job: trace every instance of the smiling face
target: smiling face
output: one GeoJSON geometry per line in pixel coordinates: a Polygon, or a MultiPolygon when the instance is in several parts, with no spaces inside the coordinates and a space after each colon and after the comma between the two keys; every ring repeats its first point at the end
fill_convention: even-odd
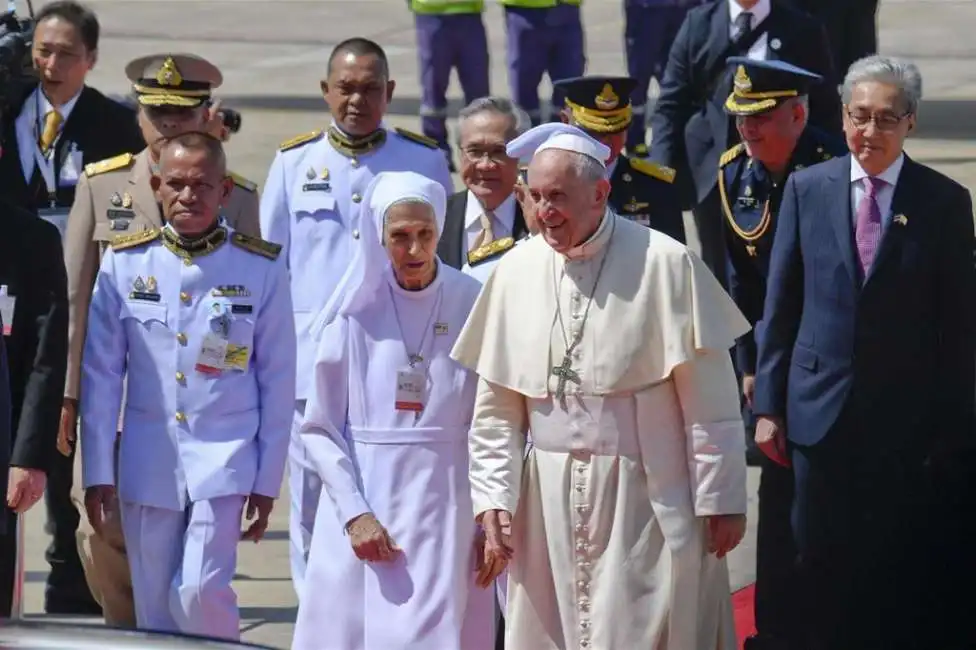
{"type": "Polygon", "coordinates": [[[805,127],[805,109],[800,101],[788,101],[772,110],[755,115],[736,117],[737,129],[750,157],[766,164],[785,163],[791,155],[797,140],[805,127]]]}
{"type": "Polygon", "coordinates": [[[908,112],[902,101],[899,89],[896,85],[873,81],[864,81],[854,85],[851,92],[851,98],[844,111],[844,131],[849,149],[866,172],[873,176],[879,175],[894,163],[903,150],[905,138],[915,125],[915,115],[908,112]]]}
{"type": "Polygon", "coordinates": [[[220,206],[232,189],[232,181],[227,178],[221,164],[203,148],[184,148],[177,144],[163,147],[158,175],[150,179],[157,199],[161,205],[165,220],[184,238],[192,239],[208,232],[218,221],[220,206]]]}
{"type": "Polygon", "coordinates": [[[528,192],[535,210],[535,216],[539,231],[551,247],[558,252],[565,253],[583,242],[595,232],[603,218],[610,185],[604,178],[581,178],[577,163],[577,155],[559,150],[545,150],[535,156],[529,166],[528,179],[528,192]]]}
{"type": "Polygon", "coordinates": [[[385,66],[380,58],[374,54],[357,55],[351,52],[338,53],[332,62],[328,78],[320,83],[324,97],[337,124],[346,133],[353,136],[367,136],[379,128],[393,94],[395,83],[386,78],[385,66]]]}
{"type": "Polygon", "coordinates": [[[402,288],[416,290],[425,287],[434,279],[436,271],[436,250],[438,237],[435,216],[430,204],[408,201],[392,205],[386,212],[383,240],[398,283],[402,288]]]}
{"type": "Polygon", "coordinates": [[[465,185],[487,210],[494,210],[512,193],[518,174],[518,161],[507,156],[506,151],[507,141],[512,129],[512,120],[508,116],[492,111],[483,111],[466,118],[461,122],[459,145],[462,154],[461,158],[460,175],[465,185]]]}

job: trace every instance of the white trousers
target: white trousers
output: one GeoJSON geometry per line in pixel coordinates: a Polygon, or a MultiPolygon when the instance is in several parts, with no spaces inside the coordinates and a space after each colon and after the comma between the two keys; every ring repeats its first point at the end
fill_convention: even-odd
{"type": "Polygon", "coordinates": [[[191,503],[184,512],[122,502],[122,525],[130,568],[137,626],[141,629],[199,635],[238,641],[240,637],[239,613],[236,595],[231,585],[235,572],[245,496],[228,496],[191,503]]]}
{"type": "Polygon", "coordinates": [[[290,501],[289,524],[290,559],[293,585],[297,596],[301,597],[319,499],[322,489],[322,482],[317,473],[312,467],[298,432],[303,419],[307,400],[298,400],[295,407],[289,450],[289,489],[290,501]]]}

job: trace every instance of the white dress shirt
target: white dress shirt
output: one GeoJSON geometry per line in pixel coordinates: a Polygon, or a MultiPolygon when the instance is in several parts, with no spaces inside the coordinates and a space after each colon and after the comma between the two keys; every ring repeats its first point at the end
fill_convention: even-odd
{"type": "MultiPolygon", "coordinates": [[[[882,219],[882,233],[892,220],[891,205],[898,179],[904,164],[904,152],[886,169],[876,177],[885,181],[885,185],[877,192],[876,199],[882,219]]],[[[852,226],[856,229],[857,210],[861,200],[866,191],[865,180],[869,175],[860,165],[854,156],[851,156],[851,186],[852,226]]]]}
{"type": "MultiPolygon", "coordinates": [[[[50,102],[38,86],[28,98],[15,121],[15,126],[17,141],[22,169],[25,180],[30,183],[35,167],[34,150],[37,146],[37,141],[43,128],[44,116],[54,108],[50,102]]],[[[61,127],[62,131],[81,93],[80,91],[63,105],[57,108],[62,117],[61,127]]],[[[57,143],[61,133],[55,141],[57,143]]]]}
{"type": "MultiPolygon", "coordinates": [[[[466,261],[468,253],[482,231],[480,220],[481,215],[484,211],[483,206],[469,189],[467,196],[464,226],[465,236],[462,241],[461,259],[466,261]]],[[[514,193],[511,193],[493,212],[493,216],[490,216],[494,239],[512,236],[515,221],[516,205],[514,193]]]]}
{"type": "MultiPolygon", "coordinates": [[[[754,32],[764,20],[769,16],[771,9],[771,0],[761,0],[749,10],[744,9],[736,0],[728,0],[731,21],[730,26],[730,37],[734,36],[735,28],[735,20],[741,14],[747,11],[752,14],[751,27],[754,32]]],[[[755,60],[763,60],[767,59],[768,53],[768,34],[763,34],[752,46],[746,55],[749,58],[755,60]]]]}

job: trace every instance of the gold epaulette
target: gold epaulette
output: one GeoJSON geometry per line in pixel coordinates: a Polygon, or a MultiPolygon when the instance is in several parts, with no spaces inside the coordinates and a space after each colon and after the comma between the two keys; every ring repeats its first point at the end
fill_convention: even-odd
{"type": "Polygon", "coordinates": [[[394,128],[395,132],[399,135],[404,138],[432,149],[438,149],[439,147],[438,143],[433,139],[423,135],[401,128],[394,128]]]}
{"type": "Polygon", "coordinates": [[[236,231],[231,238],[231,242],[238,247],[271,260],[276,260],[280,253],[282,246],[256,237],[252,237],[236,231]]]}
{"type": "Polygon", "coordinates": [[[84,169],[85,174],[90,177],[112,171],[129,167],[134,162],[135,156],[130,153],[125,153],[113,157],[92,163],[87,164],[84,169]]]}
{"type": "Polygon", "coordinates": [[[153,241],[158,238],[161,232],[159,229],[154,228],[145,231],[129,234],[121,235],[113,239],[110,244],[113,250],[118,251],[127,249],[146,244],[153,241]]]}
{"type": "Polygon", "coordinates": [[[629,163],[632,168],[644,174],[658,179],[668,183],[673,183],[676,173],[674,169],[651,161],[637,158],[630,158],[629,163]]]}
{"type": "Polygon", "coordinates": [[[319,139],[323,134],[323,130],[315,130],[292,138],[281,143],[279,146],[279,151],[287,151],[304,145],[319,139]]]}
{"type": "Polygon", "coordinates": [[[250,192],[255,192],[257,188],[257,184],[233,172],[228,172],[228,176],[232,179],[235,185],[250,192]]]}
{"type": "Polygon", "coordinates": [[[469,252],[467,256],[468,264],[472,266],[489,258],[499,254],[511,248],[515,245],[515,241],[513,237],[505,237],[493,241],[478,248],[473,251],[469,252]]]}
{"type": "Polygon", "coordinates": [[[733,160],[735,159],[745,152],[745,144],[740,143],[725,151],[720,158],[720,167],[723,167],[733,160]]]}

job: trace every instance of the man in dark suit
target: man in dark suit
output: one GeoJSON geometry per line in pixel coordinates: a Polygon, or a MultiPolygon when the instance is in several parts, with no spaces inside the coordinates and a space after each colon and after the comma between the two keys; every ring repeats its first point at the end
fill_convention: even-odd
{"type": "Polygon", "coordinates": [[[5,532],[0,537],[0,617],[9,616],[16,555],[16,514],[23,513],[42,497],[52,460],[58,456],[55,447],[67,362],[67,285],[59,234],[54,226],[17,207],[0,202],[0,218],[4,224],[4,233],[0,240],[0,313],[3,317],[5,346],[8,356],[12,435],[9,489],[4,510],[5,532]]]}
{"type": "MultiPolygon", "coordinates": [[[[736,71],[734,88],[724,107],[735,119],[742,141],[722,156],[718,181],[721,206],[725,217],[729,294],[753,326],[761,320],[773,240],[785,181],[791,173],[847,153],[843,140],[807,124],[808,90],[820,77],[782,61],[759,61],[735,56],[727,61],[736,71]]],[[[794,598],[796,553],[790,524],[793,490],[793,471],[774,462],[762,455],[756,561],[755,622],[757,633],[745,641],[745,650],[789,650],[794,647],[796,631],[794,598]]],[[[750,405],[754,394],[756,359],[756,342],[752,330],[735,342],[736,366],[741,374],[747,430],[752,430],[750,405]]]]}
{"type": "MultiPolygon", "coordinates": [[[[134,112],[85,85],[86,76],[97,60],[99,24],[93,11],[71,0],[60,0],[46,5],[37,13],[32,49],[33,62],[39,77],[38,83],[29,87],[3,130],[4,155],[0,159],[0,179],[4,199],[38,215],[56,226],[63,237],[76,186],[85,165],[126,152],[139,152],[144,145],[134,112]]],[[[47,528],[53,539],[46,556],[51,566],[45,602],[46,612],[66,614],[99,612],[84,580],[75,542],[78,514],[70,499],[73,457],[55,456],[47,469],[47,528]]]]}
{"type": "Polygon", "coordinates": [[[36,211],[63,230],[64,221],[73,200],[75,186],[85,165],[122,153],[140,151],[144,146],[133,111],[85,85],[86,76],[96,62],[99,33],[99,24],[94,13],[72,0],[61,0],[43,6],[37,15],[32,54],[39,81],[30,85],[16,103],[16,109],[3,132],[5,156],[0,160],[0,178],[8,201],[31,211],[36,211]]]}
{"type": "Polygon", "coordinates": [[[831,45],[831,50],[837,69],[842,76],[855,61],[877,52],[878,47],[877,30],[877,14],[879,6],[878,0],[791,0],[801,9],[822,21],[825,26],[831,45]]]}
{"type": "Polygon", "coordinates": [[[610,148],[611,156],[606,162],[608,178],[612,185],[608,204],[617,214],[664,233],[683,243],[686,241],[680,197],[674,183],[675,171],[650,160],[621,155],[633,117],[631,97],[637,81],[630,77],[585,76],[554,83],[566,96],[566,107],[563,111],[563,121],[578,127],[610,148]]]}
{"type": "Polygon", "coordinates": [[[445,264],[458,269],[483,265],[499,257],[512,248],[517,241],[529,234],[514,191],[519,172],[517,160],[506,156],[506,144],[529,128],[529,117],[507,98],[485,97],[474,101],[459,113],[460,175],[466,189],[448,197],[445,225],[438,244],[437,254],[445,264]]]}
{"type": "Polygon", "coordinates": [[[950,649],[975,647],[971,619],[974,602],[972,464],[976,337],[973,206],[968,190],[903,153],[903,142],[915,124],[922,79],[915,65],[886,57],[870,57],[853,65],[844,83],[844,129],[850,154],[792,174],[786,184],[770,263],[768,292],[758,332],[758,364],[753,408],[757,417],[756,440],[762,450],[779,464],[792,464],[795,476],[793,531],[799,549],[801,633],[811,649],[898,650],[912,648],[950,649]]]}
{"type": "Polygon", "coordinates": [[[774,0],[714,0],[689,12],[673,44],[652,123],[651,159],[677,170],[677,181],[685,208],[692,207],[704,260],[724,283],[724,245],[721,214],[716,187],[718,164],[721,153],[738,141],[734,122],[722,109],[733,83],[724,63],[729,56],[783,60],[822,76],[824,80],[810,89],[810,123],[831,132],[840,132],[839,98],[836,91],[837,79],[831,62],[826,34],[818,21],[790,6],[774,0]]]}
{"type": "MultiPolygon", "coordinates": [[[[9,368],[5,344],[0,336],[0,498],[0,509],[6,510],[10,460],[12,446],[11,403],[9,368]]],[[[0,516],[0,539],[8,534],[9,515],[0,516]]],[[[0,616],[9,611],[9,606],[5,606],[4,596],[0,593],[0,616]]],[[[0,585],[0,589],[5,589],[8,585],[4,582],[0,585]]],[[[6,327],[5,323],[0,322],[0,326],[6,327]]],[[[7,590],[12,594],[13,590],[7,590]]]]}

